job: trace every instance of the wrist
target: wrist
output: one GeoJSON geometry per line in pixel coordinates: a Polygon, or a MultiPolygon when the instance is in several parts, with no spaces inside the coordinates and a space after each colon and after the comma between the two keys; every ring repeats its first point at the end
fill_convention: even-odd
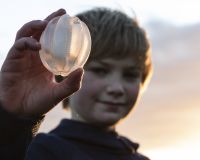
{"type": "Polygon", "coordinates": [[[44,116],[27,117],[20,117],[6,110],[1,104],[0,102],[0,116],[3,121],[0,121],[0,126],[2,126],[1,122],[2,124],[3,122],[7,124],[18,124],[22,126],[25,125],[25,126],[28,125],[35,125],[39,122],[41,122],[44,118],[44,116]]]}

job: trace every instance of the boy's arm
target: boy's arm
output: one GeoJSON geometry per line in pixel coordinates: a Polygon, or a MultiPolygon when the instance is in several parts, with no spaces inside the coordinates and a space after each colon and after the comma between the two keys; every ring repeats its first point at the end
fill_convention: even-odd
{"type": "Polygon", "coordinates": [[[25,154],[29,144],[36,133],[44,117],[40,117],[29,119],[22,119],[15,116],[11,114],[6,111],[0,106],[0,157],[5,160],[23,160],[25,156],[25,154]]]}
{"type": "Polygon", "coordinates": [[[17,33],[15,42],[8,53],[0,71],[0,159],[7,160],[23,160],[26,149],[34,134],[41,119],[40,115],[43,115],[58,104],[63,99],[69,96],[79,89],[82,77],[83,71],[82,69],[78,69],[69,74],[62,82],[56,83],[53,81],[54,75],[45,68],[42,63],[39,56],[39,51],[41,47],[39,42],[40,36],[49,21],[55,17],[65,14],[65,10],[61,9],[51,14],[43,21],[36,20],[25,24],[21,28],[17,33]],[[39,116],[39,118],[18,118],[21,117],[36,117],[39,116]]]}

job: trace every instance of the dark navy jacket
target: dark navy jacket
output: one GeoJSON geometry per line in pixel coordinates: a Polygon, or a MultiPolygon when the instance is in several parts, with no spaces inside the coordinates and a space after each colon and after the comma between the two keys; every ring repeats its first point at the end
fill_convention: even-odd
{"type": "Polygon", "coordinates": [[[118,135],[116,132],[110,131],[106,131],[84,123],[65,119],[66,120],[62,120],[59,126],[48,134],[38,134],[29,147],[26,159],[31,160],[41,160],[45,159],[52,160],[149,160],[137,152],[138,144],[132,142],[126,138],[118,135]]]}
{"type": "Polygon", "coordinates": [[[137,152],[138,144],[132,142],[126,138],[118,135],[115,131],[105,131],[100,128],[96,128],[88,124],[83,123],[66,119],[61,121],[60,125],[55,129],[48,134],[40,133],[35,137],[30,145],[29,144],[33,136],[34,131],[36,131],[32,129],[37,125],[36,121],[32,120],[20,120],[8,115],[4,112],[4,116],[1,116],[3,112],[0,112],[0,120],[7,120],[3,122],[5,123],[0,122],[0,130],[4,127],[4,131],[0,135],[5,137],[0,137],[0,159],[5,160],[23,160],[26,152],[26,160],[150,160],[137,152]]]}

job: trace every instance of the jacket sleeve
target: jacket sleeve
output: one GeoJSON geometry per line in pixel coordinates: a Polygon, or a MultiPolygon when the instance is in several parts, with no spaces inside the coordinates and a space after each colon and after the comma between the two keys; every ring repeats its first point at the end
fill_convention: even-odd
{"type": "Polygon", "coordinates": [[[38,117],[29,119],[25,119],[19,118],[11,114],[6,111],[0,106],[0,159],[5,160],[23,160],[25,156],[27,148],[31,141],[34,136],[38,130],[39,126],[42,121],[44,117],[38,117]]]}
{"type": "Polygon", "coordinates": [[[34,141],[35,142],[31,143],[27,151],[25,158],[25,160],[54,160],[58,158],[55,158],[53,153],[51,149],[49,149],[49,147],[44,144],[38,143],[34,141]]]}

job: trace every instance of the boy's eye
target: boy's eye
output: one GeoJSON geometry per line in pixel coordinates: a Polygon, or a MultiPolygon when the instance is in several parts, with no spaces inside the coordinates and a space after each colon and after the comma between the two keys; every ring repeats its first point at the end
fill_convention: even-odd
{"type": "Polygon", "coordinates": [[[140,78],[140,74],[136,72],[125,72],[124,74],[124,78],[128,80],[135,80],[139,78],[140,78]]]}
{"type": "Polygon", "coordinates": [[[99,76],[105,76],[108,72],[109,71],[105,68],[101,67],[92,67],[94,68],[90,68],[90,72],[91,71],[95,74],[99,76]]]}

